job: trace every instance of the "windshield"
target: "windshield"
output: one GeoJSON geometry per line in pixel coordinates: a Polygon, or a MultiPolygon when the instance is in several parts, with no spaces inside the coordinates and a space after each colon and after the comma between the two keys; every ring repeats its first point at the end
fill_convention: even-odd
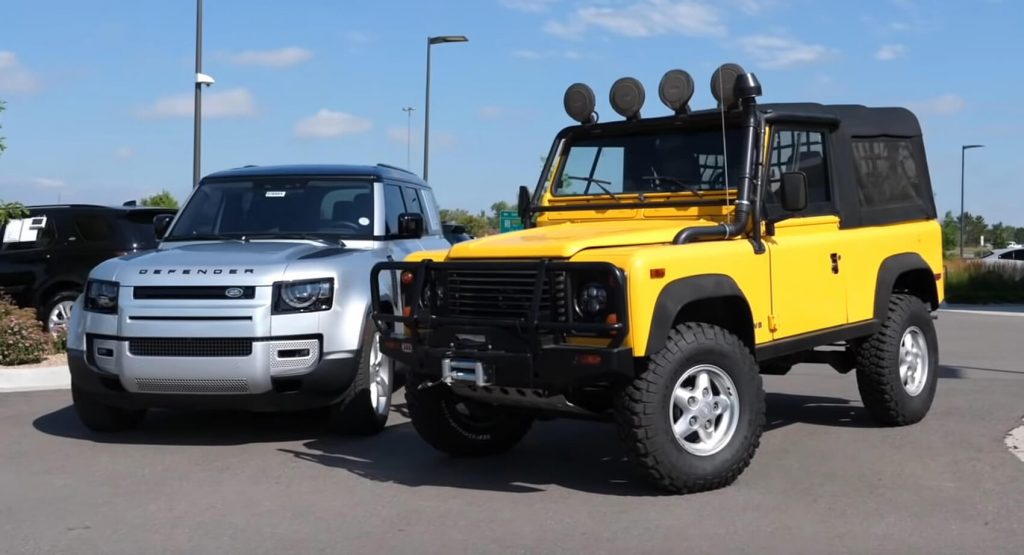
{"type": "Polygon", "coordinates": [[[731,188],[735,188],[743,158],[741,154],[741,130],[727,129],[725,135],[728,158],[728,173],[723,152],[723,135],[720,129],[692,130],[667,129],[663,132],[586,138],[572,142],[559,177],[554,183],[552,192],[554,196],[600,195],[613,197],[618,194],[688,191],[701,197],[704,191],[725,190],[727,174],[731,188]]]}
{"type": "Polygon", "coordinates": [[[373,234],[373,206],[372,183],[365,181],[313,179],[303,178],[275,178],[238,181],[213,181],[202,184],[183,209],[176,224],[164,240],[175,241],[223,238],[313,238],[327,240],[354,239],[371,239],[373,234]]]}

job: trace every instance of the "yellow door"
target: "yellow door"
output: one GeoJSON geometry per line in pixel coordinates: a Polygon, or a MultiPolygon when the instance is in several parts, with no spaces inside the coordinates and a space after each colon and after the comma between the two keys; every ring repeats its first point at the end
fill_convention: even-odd
{"type": "Polygon", "coordinates": [[[776,224],[775,235],[766,240],[770,258],[772,287],[772,316],[769,321],[769,328],[775,340],[847,324],[847,301],[841,247],[838,237],[838,218],[833,215],[790,219],[776,224]]]}
{"type": "Polygon", "coordinates": [[[769,175],[764,197],[766,214],[769,219],[787,218],[775,224],[774,234],[767,238],[772,278],[772,314],[768,322],[774,340],[822,330],[847,323],[847,295],[838,217],[835,209],[830,167],[829,130],[819,128],[777,127],[772,130],[768,161],[769,175]],[[778,192],[784,173],[801,172],[807,179],[807,205],[803,210],[788,214],[782,209],[778,192]]]}

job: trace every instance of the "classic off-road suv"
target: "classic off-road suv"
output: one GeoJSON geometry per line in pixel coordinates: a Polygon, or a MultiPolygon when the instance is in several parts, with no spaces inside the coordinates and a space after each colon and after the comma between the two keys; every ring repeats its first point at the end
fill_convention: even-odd
{"type": "Polygon", "coordinates": [[[413,174],[386,166],[307,165],[240,168],[208,175],[197,187],[172,224],[170,215],[157,217],[156,233],[164,239],[157,250],[106,261],[93,269],[69,321],[68,350],[75,410],[87,427],[105,432],[137,425],[147,409],[152,407],[275,410],[327,407],[338,428],[355,433],[372,433],[382,429],[388,417],[393,380],[392,360],[380,353],[376,331],[369,319],[369,270],[375,262],[404,257],[413,251],[447,246],[431,189],[413,174]]]}
{"type": "Polygon", "coordinates": [[[629,77],[611,87],[611,104],[627,121],[595,123],[593,92],[583,84],[570,87],[564,99],[568,113],[580,123],[558,133],[536,191],[520,190],[520,209],[531,229],[457,244],[445,251],[419,253],[401,263],[379,264],[375,270],[375,304],[387,292],[378,281],[398,273],[405,304],[400,316],[379,305],[374,315],[383,332],[382,351],[409,365],[408,406],[414,428],[430,445],[454,455],[479,455],[506,451],[522,438],[538,415],[614,416],[629,454],[658,486],[672,492],[702,491],[732,483],[753,458],[766,420],[762,373],[786,373],[795,362],[827,362],[843,373],[854,369],[865,408],[882,425],[906,425],[924,418],[935,393],[938,350],[931,314],[942,300],[941,243],[920,129],[915,116],[905,109],[809,104],[756,104],[761,88],[754,75],[728,63],[711,78],[719,109],[690,112],[693,80],[679,69],[666,73],[658,93],[674,115],[642,120],[643,88],[629,77]]]}

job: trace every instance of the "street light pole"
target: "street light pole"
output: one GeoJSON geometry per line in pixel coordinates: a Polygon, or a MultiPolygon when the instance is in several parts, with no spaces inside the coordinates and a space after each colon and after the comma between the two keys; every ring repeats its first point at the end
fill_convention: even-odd
{"type": "Polygon", "coordinates": [[[962,145],[961,162],[961,200],[959,224],[959,255],[962,260],[964,253],[964,236],[965,232],[964,207],[964,192],[965,162],[965,153],[967,149],[983,148],[985,145],[972,144],[974,145],[962,145]]]}
{"type": "Polygon", "coordinates": [[[415,108],[410,106],[402,108],[403,111],[407,113],[407,162],[406,169],[409,169],[411,172],[411,115],[415,108]]]}
{"type": "Polygon", "coordinates": [[[202,84],[198,76],[202,74],[202,46],[203,0],[197,0],[195,66],[195,71],[196,77],[194,85],[195,86],[194,99],[194,135],[193,158],[193,187],[197,186],[200,180],[201,154],[201,90],[202,84]]]}
{"type": "Polygon", "coordinates": [[[430,107],[431,65],[431,48],[434,44],[464,42],[468,42],[468,38],[461,35],[445,35],[447,36],[427,37],[426,83],[424,133],[423,175],[421,176],[425,182],[428,178],[429,154],[429,129],[430,107]]]}

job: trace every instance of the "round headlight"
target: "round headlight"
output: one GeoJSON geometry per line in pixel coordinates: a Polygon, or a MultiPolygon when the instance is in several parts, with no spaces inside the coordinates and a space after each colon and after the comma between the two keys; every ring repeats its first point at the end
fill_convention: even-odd
{"type": "Polygon", "coordinates": [[[323,282],[307,282],[290,284],[283,287],[281,291],[281,298],[289,305],[294,308],[301,309],[307,308],[314,304],[319,299],[328,297],[330,294],[330,287],[329,283],[323,282]]]}
{"type": "Polygon", "coordinates": [[[606,288],[599,283],[591,282],[582,287],[577,294],[577,309],[581,316],[588,317],[594,317],[602,314],[608,309],[608,293],[606,288]]]}

